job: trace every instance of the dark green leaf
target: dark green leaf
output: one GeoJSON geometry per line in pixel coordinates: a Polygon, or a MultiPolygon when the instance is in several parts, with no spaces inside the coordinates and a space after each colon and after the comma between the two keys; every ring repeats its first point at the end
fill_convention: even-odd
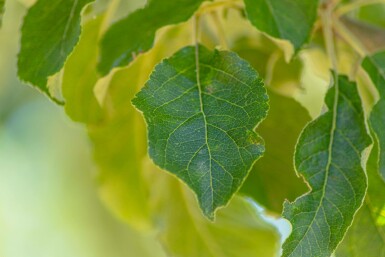
{"type": "Polygon", "coordinates": [[[343,241],[336,252],[336,257],[350,257],[354,256],[377,257],[385,257],[385,184],[379,175],[378,171],[379,167],[378,162],[378,144],[375,144],[367,164],[368,182],[368,191],[363,205],[355,217],[354,223],[352,225],[349,229],[343,241]]]}
{"type": "Polygon", "coordinates": [[[101,60],[99,64],[99,71],[104,75],[108,73],[112,68],[124,66],[128,64],[138,55],[149,50],[153,45],[156,31],[164,26],[184,22],[190,18],[204,0],[169,0],[165,1],[151,0],[145,8],[137,10],[124,19],[113,25],[106,33],[101,42],[101,60]]]}
{"type": "Polygon", "coordinates": [[[80,22],[81,18],[80,14],[84,6],[94,0],[39,0],[36,4],[30,8],[24,20],[22,28],[21,49],[18,58],[18,74],[21,80],[31,83],[47,94],[51,95],[46,85],[48,77],[58,72],[63,66],[68,56],[72,51],[79,39],[81,29],[80,22]]]}
{"type": "Polygon", "coordinates": [[[306,110],[301,105],[291,98],[285,97],[269,91],[270,105],[271,106],[267,117],[256,130],[264,139],[266,143],[266,151],[263,157],[254,166],[243,186],[241,192],[253,197],[257,201],[271,210],[281,213],[284,200],[287,199],[291,201],[306,192],[307,188],[302,179],[298,178],[295,173],[293,165],[293,159],[295,146],[298,137],[301,131],[310,120],[310,117],[306,110]]]}
{"type": "Polygon", "coordinates": [[[318,0],[303,0],[299,1],[287,0],[245,0],[247,16],[253,25],[258,29],[274,37],[289,40],[293,45],[296,52],[309,40],[314,23],[317,17],[318,0]]]}
{"type": "Polygon", "coordinates": [[[326,103],[329,111],[308,125],[302,133],[296,146],[295,159],[295,165],[297,172],[305,178],[311,188],[310,192],[299,198],[293,203],[285,202],[283,216],[291,222],[293,230],[290,236],[283,245],[283,256],[296,256],[307,257],[311,256],[328,257],[334,252],[337,246],[342,240],[348,228],[352,223],[355,214],[362,204],[366,191],[367,183],[365,173],[361,165],[362,152],[371,142],[366,130],[361,100],[358,94],[356,85],[343,76],[335,76],[334,86],[330,89],[326,97],[326,103]]]}
{"type": "Polygon", "coordinates": [[[382,52],[369,57],[364,60],[362,65],[363,67],[369,75],[376,87],[378,91],[380,96],[380,100],[375,104],[371,113],[370,120],[371,127],[374,133],[375,138],[378,142],[379,146],[379,171],[383,179],[385,180],[385,52],[382,52]]]}
{"type": "Polygon", "coordinates": [[[252,165],[264,152],[263,140],[253,131],[256,125],[266,116],[268,108],[266,91],[258,75],[252,67],[233,53],[224,51],[216,51],[212,52],[203,47],[204,46],[183,48],[171,58],[164,61],[157,66],[149,81],[133,101],[134,105],[143,112],[148,125],[149,147],[149,154],[156,164],[176,175],[188,184],[196,194],[203,212],[208,218],[213,219],[215,210],[219,207],[226,205],[233,195],[237,191],[247,175],[252,165]]]}

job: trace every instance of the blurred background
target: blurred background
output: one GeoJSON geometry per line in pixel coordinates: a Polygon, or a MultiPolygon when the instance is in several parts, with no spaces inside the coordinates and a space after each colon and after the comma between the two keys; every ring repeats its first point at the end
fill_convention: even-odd
{"type": "Polygon", "coordinates": [[[16,77],[16,58],[19,46],[19,30],[23,16],[32,1],[8,0],[6,4],[6,12],[0,32],[0,257],[119,257],[150,256],[162,256],[160,246],[151,238],[147,238],[130,229],[126,225],[114,218],[100,201],[93,172],[92,159],[86,133],[83,127],[72,122],[67,118],[62,108],[50,102],[47,97],[28,86],[21,84],[16,77]]]}

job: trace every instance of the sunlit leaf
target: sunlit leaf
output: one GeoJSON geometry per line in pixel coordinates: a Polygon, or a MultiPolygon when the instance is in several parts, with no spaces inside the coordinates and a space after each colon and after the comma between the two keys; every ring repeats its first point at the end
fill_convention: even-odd
{"type": "Polygon", "coordinates": [[[296,52],[309,40],[314,23],[317,17],[318,0],[303,0],[299,1],[285,0],[245,0],[247,16],[253,25],[258,29],[274,37],[289,40],[293,45],[296,52]]]}
{"type": "Polygon", "coordinates": [[[291,201],[307,191],[307,188],[302,179],[298,178],[295,173],[293,165],[293,159],[295,146],[298,137],[301,131],[310,120],[310,116],[304,108],[294,100],[290,98],[281,96],[271,91],[268,91],[270,100],[270,108],[268,116],[256,130],[264,138],[266,145],[266,151],[263,157],[256,163],[242,187],[241,192],[250,196],[269,209],[278,213],[281,213],[284,200],[287,199],[291,201]]]}
{"type": "Polygon", "coordinates": [[[239,196],[235,196],[227,208],[218,211],[215,223],[209,221],[202,215],[195,198],[191,191],[185,186],[169,175],[155,170],[156,173],[152,175],[151,185],[154,187],[153,192],[157,194],[163,194],[164,198],[160,199],[159,207],[161,211],[160,216],[162,217],[159,238],[171,256],[186,257],[248,257],[255,256],[272,257],[277,256],[279,248],[279,235],[273,226],[267,223],[260,215],[255,208],[252,203],[239,196]],[[166,186],[168,191],[164,192],[166,186]],[[177,203],[184,203],[182,206],[177,203]]]}
{"type": "Polygon", "coordinates": [[[355,84],[348,81],[347,77],[335,75],[334,85],[329,91],[326,97],[327,112],[308,125],[303,131],[296,146],[295,159],[295,165],[297,172],[303,176],[311,188],[309,193],[299,198],[293,203],[285,202],[283,216],[292,223],[292,233],[283,245],[283,256],[330,256],[342,240],[346,231],[351,224],[355,214],[362,204],[366,191],[367,183],[365,173],[361,165],[362,151],[372,142],[366,131],[361,101],[355,84]]]}
{"type": "Polygon", "coordinates": [[[216,50],[212,52],[202,46],[183,48],[171,58],[165,60],[156,67],[145,87],[139,92],[133,102],[136,107],[143,112],[148,125],[149,147],[149,154],[156,164],[176,175],[188,184],[196,194],[203,212],[208,218],[213,219],[215,210],[219,207],[226,205],[233,195],[237,191],[247,175],[252,165],[264,153],[264,145],[262,139],[253,131],[256,125],[266,116],[268,108],[266,91],[258,75],[250,65],[231,52],[216,50]]]}
{"type": "MultiPolygon", "coordinates": [[[[151,222],[147,187],[143,178],[144,174],[143,159],[147,155],[146,146],[146,128],[142,117],[131,104],[131,100],[148,79],[152,70],[156,64],[179,48],[190,43],[190,32],[188,24],[182,24],[176,27],[171,28],[159,36],[159,42],[147,53],[140,56],[128,67],[113,73],[104,96],[103,117],[102,123],[89,126],[89,133],[94,146],[94,156],[100,171],[100,188],[102,197],[109,207],[120,217],[132,226],[138,229],[145,229],[151,227],[151,222]]],[[[71,100],[68,104],[77,102],[71,100]]],[[[89,97],[87,94],[82,97],[89,97]]],[[[72,93],[71,97],[76,97],[72,93]]]]}
{"type": "Polygon", "coordinates": [[[32,84],[47,94],[51,95],[46,85],[48,77],[58,72],[63,66],[68,56],[72,51],[79,39],[81,29],[80,24],[80,15],[84,6],[94,0],[38,0],[36,4],[31,7],[24,19],[22,30],[21,47],[18,59],[18,74],[21,80],[32,84]]]}
{"type": "Polygon", "coordinates": [[[101,120],[102,116],[102,111],[98,103],[94,94],[94,87],[99,77],[96,69],[98,54],[98,44],[97,44],[100,32],[100,28],[103,22],[104,16],[101,16],[86,23],[83,27],[83,32],[78,44],[71,55],[68,59],[65,65],[62,83],[62,88],[63,96],[66,101],[65,108],[67,113],[73,120],[88,123],[95,123],[101,120]]]}
{"type": "Polygon", "coordinates": [[[204,0],[170,0],[164,1],[150,0],[147,6],[134,12],[112,26],[106,33],[101,42],[101,60],[99,64],[99,70],[104,76],[113,68],[127,65],[138,55],[149,50],[154,45],[155,34],[157,30],[165,26],[183,22],[190,18],[204,0]]]}

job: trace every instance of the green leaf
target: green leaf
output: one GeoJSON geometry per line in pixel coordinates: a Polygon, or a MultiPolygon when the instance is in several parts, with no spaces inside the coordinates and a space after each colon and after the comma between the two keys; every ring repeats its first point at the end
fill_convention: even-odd
{"type": "Polygon", "coordinates": [[[366,130],[361,101],[355,84],[348,81],[347,77],[335,75],[334,85],[329,91],[326,97],[326,103],[329,111],[308,125],[303,131],[296,146],[295,159],[295,165],[297,172],[305,178],[311,188],[310,192],[299,198],[293,203],[285,202],[283,216],[291,222],[293,229],[290,236],[283,245],[283,256],[310,256],[329,257],[334,251],[343,238],[346,231],[351,224],[355,214],[362,204],[366,191],[367,183],[365,173],[361,165],[362,152],[371,142],[366,130]]]}
{"type": "Polygon", "coordinates": [[[157,236],[170,256],[183,257],[248,257],[252,256],[275,257],[279,246],[279,235],[275,228],[262,219],[261,214],[257,212],[251,203],[240,197],[235,197],[228,207],[219,211],[215,223],[210,222],[202,215],[194,195],[187,187],[174,177],[159,169],[148,159],[146,148],[147,140],[144,120],[141,115],[131,104],[131,99],[148,78],[153,68],[161,59],[173,53],[173,49],[178,48],[191,41],[189,37],[183,37],[185,30],[190,31],[190,26],[184,26],[181,33],[179,28],[171,27],[162,37],[157,39],[157,44],[147,53],[139,57],[127,68],[114,72],[108,87],[103,108],[103,122],[88,127],[94,148],[94,155],[101,173],[99,179],[101,196],[110,208],[114,212],[131,226],[140,229],[152,228],[158,232],[157,236]]]}
{"type": "MultiPolygon", "coordinates": [[[[151,227],[151,223],[148,194],[151,187],[146,185],[143,162],[143,158],[147,155],[146,142],[146,128],[142,117],[132,105],[131,100],[134,96],[147,81],[153,68],[165,57],[173,54],[173,49],[177,49],[191,42],[190,37],[185,36],[186,31],[191,32],[187,23],[169,28],[157,40],[157,44],[148,52],[137,58],[130,66],[120,70],[113,71],[110,81],[107,85],[106,94],[98,97],[104,99],[102,123],[87,124],[94,148],[94,156],[100,171],[100,189],[102,197],[109,207],[120,217],[135,228],[140,229],[151,227]]],[[[87,98],[91,92],[87,91],[82,97],[87,98]]],[[[67,104],[77,103],[72,101],[67,104]]]]}
{"type": "Polygon", "coordinates": [[[133,104],[142,111],[148,124],[149,152],[150,156],[157,165],[173,173],[189,185],[196,194],[203,212],[208,218],[213,219],[215,210],[219,207],[226,205],[233,195],[240,188],[252,165],[264,152],[263,140],[253,131],[256,125],[266,116],[268,108],[266,91],[258,75],[253,68],[234,53],[225,51],[216,51],[212,52],[202,46],[183,48],[171,58],[164,61],[156,67],[149,81],[133,100],[133,104]]]}
{"type": "Polygon", "coordinates": [[[336,257],[366,256],[369,257],[385,257],[385,184],[379,175],[378,171],[379,167],[378,162],[378,144],[375,143],[367,164],[368,182],[368,191],[363,205],[355,217],[354,223],[353,223],[336,253],[336,257]]]}
{"type": "Polygon", "coordinates": [[[285,0],[245,0],[247,16],[253,25],[258,29],[276,38],[288,40],[292,43],[296,52],[309,40],[314,23],[317,17],[318,0],[303,0],[299,1],[285,0]]]}
{"type": "Polygon", "coordinates": [[[149,50],[154,45],[155,34],[157,30],[165,26],[183,22],[189,19],[201,4],[205,0],[171,0],[163,1],[151,0],[145,8],[137,10],[122,20],[113,25],[106,33],[101,42],[101,60],[99,64],[99,70],[102,75],[106,75],[112,68],[124,66],[128,64],[138,55],[149,50]]]}
{"type": "Polygon", "coordinates": [[[104,16],[100,16],[87,22],[83,27],[83,31],[78,44],[68,59],[64,67],[64,72],[62,82],[62,88],[63,96],[66,102],[65,107],[66,113],[75,121],[90,123],[96,123],[102,119],[102,111],[96,98],[94,92],[94,87],[98,80],[99,76],[97,72],[98,50],[98,44],[99,36],[102,24],[104,20],[104,16]]]}
{"type": "Polygon", "coordinates": [[[3,15],[5,11],[5,0],[0,0],[0,28],[2,24],[3,15]]]}
{"type": "Polygon", "coordinates": [[[69,55],[77,43],[79,38],[81,29],[80,22],[81,18],[80,14],[84,6],[94,0],[38,0],[36,4],[30,8],[24,20],[22,28],[21,48],[18,58],[18,74],[21,80],[31,83],[48,95],[51,95],[46,85],[48,77],[60,71],[69,55]]]}
{"type": "Polygon", "coordinates": [[[369,75],[376,87],[379,93],[380,97],[379,101],[375,105],[371,113],[370,120],[370,124],[374,134],[375,138],[379,145],[379,161],[380,165],[379,167],[379,171],[385,182],[385,114],[385,52],[381,52],[369,57],[365,58],[362,65],[363,67],[369,75]]]}
{"type": "Polygon", "coordinates": [[[365,58],[362,65],[367,72],[377,88],[379,93],[380,99],[374,106],[370,115],[370,123],[375,141],[374,147],[370,156],[367,167],[368,179],[369,187],[364,204],[356,216],[354,222],[338,250],[336,254],[337,257],[362,256],[385,257],[385,251],[385,184],[383,179],[385,179],[385,136],[384,129],[385,119],[384,115],[385,111],[385,51],[365,58]]]}
{"type": "Polygon", "coordinates": [[[271,108],[267,117],[256,130],[264,139],[266,143],[266,151],[263,157],[256,163],[242,187],[241,192],[252,197],[270,210],[281,213],[282,209],[282,204],[286,198],[291,201],[306,192],[307,188],[302,179],[298,178],[295,173],[293,165],[292,166],[295,146],[300,133],[307,123],[311,120],[309,115],[306,110],[292,98],[285,97],[268,90],[271,108]]]}

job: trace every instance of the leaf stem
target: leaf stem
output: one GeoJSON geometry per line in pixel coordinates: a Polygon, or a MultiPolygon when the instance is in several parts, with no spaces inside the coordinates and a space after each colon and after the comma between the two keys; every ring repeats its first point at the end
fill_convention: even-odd
{"type": "Polygon", "coordinates": [[[333,25],[334,28],[338,34],[343,39],[361,56],[359,57],[363,57],[366,56],[368,51],[353,34],[342,24],[339,20],[335,19],[333,25]]]}
{"type": "Polygon", "coordinates": [[[332,19],[332,12],[333,6],[330,4],[326,4],[321,14],[323,28],[323,32],[326,46],[326,48],[331,64],[332,69],[337,73],[338,73],[338,63],[336,53],[334,38],[333,26],[332,19]]]}
{"type": "Polygon", "coordinates": [[[226,38],[226,34],[224,30],[221,22],[216,11],[212,12],[211,11],[211,16],[217,31],[218,36],[221,44],[223,48],[228,49],[229,49],[228,43],[226,38]]]}
{"type": "Polygon", "coordinates": [[[200,20],[200,16],[201,15],[197,14],[193,17],[193,45],[198,46],[199,42],[200,32],[200,25],[199,27],[200,20]]]}

